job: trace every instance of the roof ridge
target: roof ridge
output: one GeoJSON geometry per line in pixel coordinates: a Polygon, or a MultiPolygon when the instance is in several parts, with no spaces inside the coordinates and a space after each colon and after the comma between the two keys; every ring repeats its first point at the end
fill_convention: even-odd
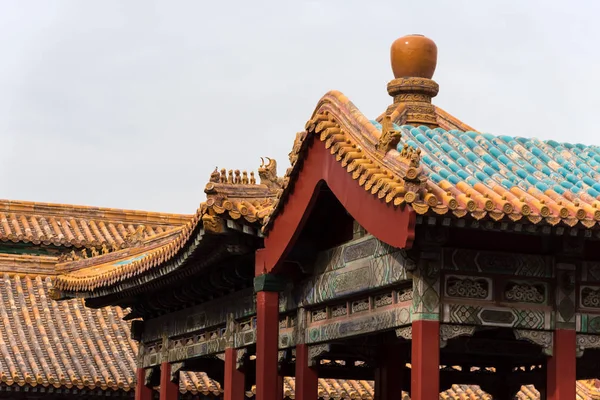
{"type": "Polygon", "coordinates": [[[136,210],[80,205],[13,200],[0,199],[0,212],[7,212],[31,214],[43,214],[56,216],[58,215],[63,216],[67,215],[71,217],[81,216],[114,221],[144,221],[156,223],[184,223],[193,217],[193,214],[183,214],[136,210]]]}

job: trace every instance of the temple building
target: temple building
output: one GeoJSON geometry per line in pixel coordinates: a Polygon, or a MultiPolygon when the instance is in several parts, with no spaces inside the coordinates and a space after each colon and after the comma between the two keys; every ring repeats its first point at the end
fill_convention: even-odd
{"type": "Polygon", "coordinates": [[[4,274],[0,288],[0,313],[4,328],[0,337],[0,398],[64,398],[119,397],[139,400],[220,397],[225,400],[338,399],[540,399],[567,400],[599,398],[600,346],[600,148],[480,132],[431,103],[440,88],[432,78],[437,65],[437,47],[430,39],[412,34],[396,40],[391,47],[392,80],[387,85],[391,105],[373,120],[363,115],[344,94],[333,90],[321,98],[303,129],[291,138],[290,168],[279,177],[276,160],[264,158],[257,173],[216,168],[207,179],[206,198],[192,216],[7,201],[0,204],[0,267],[4,274]]]}

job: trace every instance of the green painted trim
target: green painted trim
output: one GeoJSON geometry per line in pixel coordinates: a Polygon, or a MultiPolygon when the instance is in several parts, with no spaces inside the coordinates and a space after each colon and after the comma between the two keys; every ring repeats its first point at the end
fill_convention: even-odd
{"type": "Polygon", "coordinates": [[[576,324],[573,322],[574,323],[568,322],[569,323],[563,322],[556,322],[554,327],[556,328],[554,329],[560,329],[575,330],[576,328],[576,324]]]}
{"type": "Polygon", "coordinates": [[[427,320],[434,321],[440,321],[440,317],[439,313],[413,313],[411,316],[411,321],[427,320]]]}
{"type": "Polygon", "coordinates": [[[279,292],[283,291],[286,287],[286,283],[284,279],[277,275],[273,274],[263,274],[254,278],[254,289],[255,293],[262,292],[279,292]]]}

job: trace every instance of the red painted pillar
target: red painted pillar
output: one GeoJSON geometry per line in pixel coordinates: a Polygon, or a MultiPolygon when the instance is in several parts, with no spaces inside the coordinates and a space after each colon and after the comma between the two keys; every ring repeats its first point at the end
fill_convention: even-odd
{"type": "Polygon", "coordinates": [[[237,368],[237,350],[234,348],[226,348],[225,353],[224,389],[223,400],[245,400],[245,378],[244,373],[237,368]]]}
{"type": "Polygon", "coordinates": [[[256,295],[257,321],[256,364],[256,400],[277,400],[277,395],[278,385],[277,381],[278,371],[278,345],[279,323],[279,312],[278,308],[279,296],[278,292],[270,291],[258,291],[256,295]]]}
{"type": "Polygon", "coordinates": [[[411,400],[439,400],[439,354],[440,350],[439,331],[439,321],[427,320],[417,320],[412,322],[412,340],[411,363],[411,400]]]}
{"type": "Polygon", "coordinates": [[[553,356],[548,358],[547,365],[547,400],[576,400],[576,330],[556,329],[554,333],[554,339],[553,356]]]}
{"type": "Polygon", "coordinates": [[[318,399],[318,372],[309,366],[308,345],[304,344],[298,344],[296,347],[295,378],[295,400],[313,400],[318,399]]]}
{"type": "Polygon", "coordinates": [[[163,362],[161,365],[160,390],[159,400],[177,400],[179,395],[179,387],[177,383],[171,381],[171,365],[167,362],[163,362]]]}
{"type": "Polygon", "coordinates": [[[398,345],[389,345],[382,348],[383,354],[380,354],[380,359],[379,364],[375,371],[375,391],[374,400],[402,400],[403,375],[405,362],[404,354],[401,353],[398,345]]]}
{"type": "Polygon", "coordinates": [[[152,388],[145,385],[145,368],[137,368],[136,373],[136,381],[135,400],[152,400],[153,393],[152,388]]]}
{"type": "Polygon", "coordinates": [[[282,375],[278,375],[277,384],[278,385],[277,392],[277,400],[283,400],[284,398],[284,378],[282,375]]]}

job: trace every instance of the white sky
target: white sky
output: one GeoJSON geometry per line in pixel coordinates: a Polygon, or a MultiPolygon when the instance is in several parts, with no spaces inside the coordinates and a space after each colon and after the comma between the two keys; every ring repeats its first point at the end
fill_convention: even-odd
{"type": "Polygon", "coordinates": [[[371,119],[380,114],[391,101],[385,85],[393,78],[389,62],[389,46],[399,36],[419,32],[437,41],[439,63],[434,78],[440,85],[440,93],[433,102],[477,129],[493,133],[600,145],[597,125],[599,78],[600,1],[380,1],[374,0],[132,1],[58,1],[0,0],[0,198],[191,213],[205,197],[203,189],[214,166],[256,170],[263,155],[276,158],[283,175],[296,131],[301,131],[321,96],[331,89],[341,90],[371,119]]]}

